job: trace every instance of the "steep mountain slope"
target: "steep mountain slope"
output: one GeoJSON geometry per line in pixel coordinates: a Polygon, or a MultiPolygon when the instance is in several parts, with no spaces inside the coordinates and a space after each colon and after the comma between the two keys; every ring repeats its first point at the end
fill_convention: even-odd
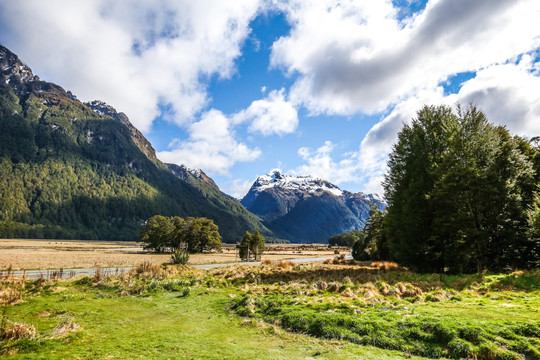
{"type": "Polygon", "coordinates": [[[277,236],[293,241],[304,242],[323,242],[333,235],[349,231],[362,229],[369,214],[369,205],[372,201],[380,207],[385,206],[377,196],[343,191],[333,184],[327,181],[310,177],[284,175],[279,171],[275,170],[269,174],[258,177],[249,191],[241,202],[247,209],[260,217],[277,236]]]}
{"type": "Polygon", "coordinates": [[[101,102],[80,103],[77,98],[57,85],[42,81],[8,49],[0,46],[0,237],[28,237],[106,239],[135,239],[143,222],[152,215],[204,216],[213,219],[219,226],[225,241],[238,241],[246,230],[264,229],[261,221],[240,206],[231,206],[231,199],[216,188],[209,190],[204,185],[180,179],[158,160],[151,145],[129,121],[126,115],[101,102]]]}

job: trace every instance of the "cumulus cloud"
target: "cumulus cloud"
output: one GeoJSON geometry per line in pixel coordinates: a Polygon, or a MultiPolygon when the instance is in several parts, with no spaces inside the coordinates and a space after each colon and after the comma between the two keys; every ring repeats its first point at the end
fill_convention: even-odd
{"type": "Polygon", "coordinates": [[[111,104],[128,115],[133,123],[143,131],[150,129],[152,122],[160,113],[160,106],[165,105],[173,111],[172,120],[180,124],[185,124],[207,105],[208,99],[204,79],[214,75],[227,79],[234,71],[234,60],[240,55],[240,48],[249,33],[249,23],[256,15],[260,7],[259,0],[241,0],[230,2],[215,0],[193,1],[152,0],[111,2],[103,0],[78,1],[54,0],[49,1],[19,0],[0,2],[0,28],[7,37],[2,41],[25,61],[33,66],[36,73],[46,80],[53,79],[72,91],[83,100],[101,99],[111,104]]]}
{"type": "Polygon", "coordinates": [[[226,184],[221,190],[225,192],[238,199],[242,199],[247,193],[253,184],[253,180],[234,179],[233,181],[226,184]]]}
{"type": "Polygon", "coordinates": [[[273,44],[272,65],[299,76],[289,96],[297,103],[302,104],[315,113],[351,114],[359,111],[369,113],[381,111],[424,89],[430,89],[454,74],[466,71],[476,71],[493,64],[501,62],[538,47],[540,29],[537,25],[540,9],[540,3],[534,0],[511,2],[503,0],[481,0],[472,2],[465,0],[449,0],[429,1],[424,11],[404,21],[398,20],[398,14],[391,1],[338,1],[332,0],[307,2],[294,0],[280,3],[293,27],[290,35],[282,37],[273,44]]]}
{"type": "MultiPolygon", "coordinates": [[[[539,133],[539,63],[534,52],[540,45],[540,28],[536,25],[540,18],[540,3],[530,0],[511,2],[501,0],[493,1],[440,0],[428,2],[424,10],[402,20],[392,2],[350,1],[327,0],[316,2],[290,1],[279,3],[292,25],[292,32],[274,43],[272,54],[272,65],[283,69],[296,79],[288,97],[294,104],[304,106],[314,114],[325,113],[329,114],[386,113],[368,132],[355,153],[347,156],[350,161],[342,163],[328,151],[312,152],[302,149],[301,154],[306,164],[300,167],[302,171],[343,172],[367,192],[382,192],[381,181],[386,171],[387,155],[391,150],[404,123],[408,123],[424,104],[440,104],[473,103],[483,109],[493,123],[507,126],[512,132],[531,137],[539,133]],[[463,84],[458,94],[445,94],[441,85],[455,75],[464,72],[473,72],[475,76],[463,84]]],[[[325,145],[320,149],[330,149],[325,145]]]]}
{"type": "Polygon", "coordinates": [[[302,147],[297,152],[306,163],[293,170],[291,173],[301,175],[310,175],[331,181],[336,184],[356,179],[356,174],[353,173],[357,170],[357,163],[356,154],[344,154],[342,160],[336,161],[331,157],[335,146],[331,141],[326,141],[323,145],[314,151],[306,147],[302,147]]]}
{"type": "Polygon", "coordinates": [[[464,83],[458,94],[452,95],[445,99],[446,103],[456,102],[476,104],[485,112],[490,122],[507,127],[510,131],[527,137],[531,137],[540,135],[540,86],[540,77],[535,71],[537,64],[533,63],[530,55],[525,55],[518,64],[499,64],[488,67],[478,72],[474,78],[464,83]]]}
{"type": "Polygon", "coordinates": [[[201,120],[190,125],[188,129],[190,135],[188,140],[182,141],[173,141],[170,145],[171,150],[158,152],[157,155],[162,161],[171,163],[184,164],[192,168],[200,168],[212,174],[228,175],[230,169],[236,162],[243,162],[252,161],[259,157],[262,152],[256,148],[249,148],[246,144],[236,140],[231,120],[218,110],[213,109],[201,115],[201,120]]]}
{"type": "Polygon", "coordinates": [[[293,105],[285,99],[284,88],[279,91],[275,90],[270,92],[267,98],[253,101],[248,108],[234,115],[235,122],[241,123],[248,121],[250,122],[249,130],[252,132],[257,132],[265,136],[276,134],[280,135],[294,132],[298,125],[298,117],[297,112],[293,105]]]}
{"type": "Polygon", "coordinates": [[[381,181],[384,177],[388,155],[397,139],[397,135],[404,124],[408,124],[415,117],[418,110],[424,105],[435,105],[442,104],[453,106],[459,103],[465,105],[472,103],[484,111],[489,121],[497,125],[504,125],[513,133],[531,138],[540,134],[540,98],[536,95],[540,93],[540,79],[535,71],[536,65],[532,60],[531,56],[526,54],[518,63],[497,64],[478,71],[475,77],[463,83],[458,93],[446,95],[441,87],[425,90],[401,102],[386,116],[378,123],[372,127],[362,141],[357,155],[359,160],[356,171],[359,181],[364,181],[364,191],[382,193],[381,181]]]}

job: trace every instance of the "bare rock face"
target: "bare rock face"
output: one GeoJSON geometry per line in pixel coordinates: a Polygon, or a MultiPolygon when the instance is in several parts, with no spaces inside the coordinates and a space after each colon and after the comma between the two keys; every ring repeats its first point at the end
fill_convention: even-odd
{"type": "Polygon", "coordinates": [[[185,166],[186,165],[181,165],[166,163],[167,167],[178,177],[185,181],[193,181],[193,179],[204,182],[206,184],[216,189],[220,189],[219,188],[216,183],[200,169],[191,169],[185,166]]]}
{"type": "Polygon", "coordinates": [[[241,202],[245,207],[265,221],[268,226],[281,237],[295,242],[323,242],[333,235],[349,231],[362,229],[369,215],[369,208],[371,201],[380,207],[385,206],[377,195],[368,195],[361,193],[352,193],[341,189],[328,181],[308,176],[298,176],[282,174],[279,170],[274,170],[268,174],[259,176],[241,202]]]}
{"type": "Polygon", "coordinates": [[[30,68],[21,62],[17,56],[6,48],[0,45],[0,71],[2,78],[4,84],[9,85],[13,88],[21,89],[24,85],[32,81],[39,81],[39,77],[34,76],[30,68]]]}

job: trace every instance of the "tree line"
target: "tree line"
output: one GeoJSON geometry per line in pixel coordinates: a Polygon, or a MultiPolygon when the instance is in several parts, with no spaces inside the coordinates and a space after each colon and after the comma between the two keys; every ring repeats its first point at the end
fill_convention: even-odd
{"type": "Polygon", "coordinates": [[[383,185],[388,206],[384,212],[374,208],[363,232],[364,236],[355,243],[356,258],[394,260],[417,271],[458,273],[511,268],[532,268],[540,266],[540,147],[537,137],[530,140],[511,134],[506,128],[489,123],[484,113],[472,105],[465,108],[458,106],[456,111],[447,106],[424,106],[410,124],[403,127],[389,157],[388,170],[383,185]]]}
{"type": "Polygon", "coordinates": [[[155,215],[148,219],[148,220],[141,230],[139,240],[142,244],[144,249],[151,250],[158,252],[164,252],[178,250],[194,253],[211,250],[221,250],[222,245],[221,238],[218,227],[212,220],[205,218],[197,218],[189,217],[185,219],[177,216],[171,217],[167,217],[159,215],[155,215]]]}

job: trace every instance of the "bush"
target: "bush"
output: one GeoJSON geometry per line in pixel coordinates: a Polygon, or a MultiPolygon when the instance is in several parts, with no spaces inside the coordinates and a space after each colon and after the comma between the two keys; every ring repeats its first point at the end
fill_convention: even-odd
{"type": "Polygon", "coordinates": [[[189,260],[190,256],[189,252],[183,251],[175,250],[171,256],[171,261],[173,264],[186,265],[189,260]]]}
{"type": "Polygon", "coordinates": [[[369,254],[366,250],[364,239],[359,239],[361,240],[356,241],[353,246],[352,249],[352,255],[355,260],[361,261],[365,261],[370,259],[370,255],[369,254]]]}

